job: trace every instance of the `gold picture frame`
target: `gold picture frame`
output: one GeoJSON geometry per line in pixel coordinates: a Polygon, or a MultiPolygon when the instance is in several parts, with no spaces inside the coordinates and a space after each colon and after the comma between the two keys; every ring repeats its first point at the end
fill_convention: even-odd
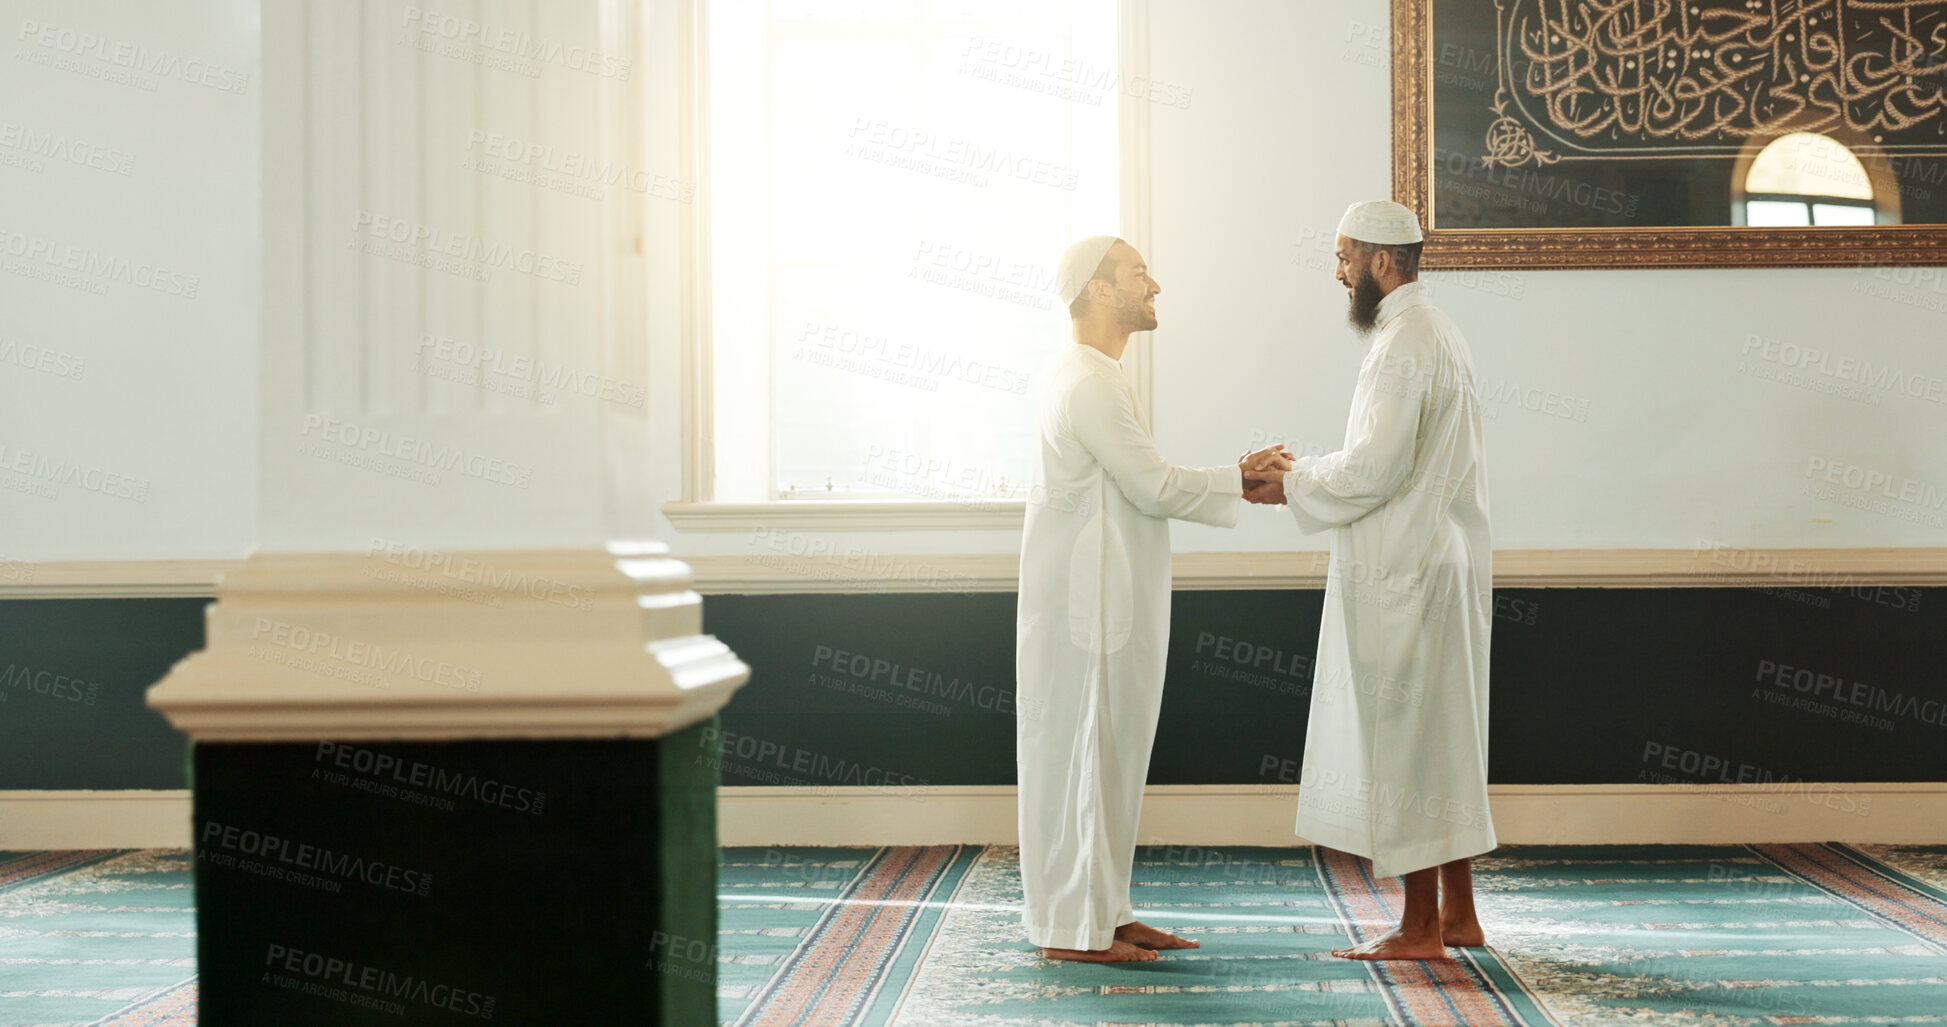
{"type": "Polygon", "coordinates": [[[1520,269],[1825,267],[1842,266],[1911,266],[1947,264],[1947,225],[1886,225],[1852,228],[1655,227],[1633,228],[1441,228],[1433,200],[1433,0],[1392,0],[1393,120],[1393,186],[1395,199],[1418,212],[1427,231],[1423,266],[1429,269],[1520,269]]]}

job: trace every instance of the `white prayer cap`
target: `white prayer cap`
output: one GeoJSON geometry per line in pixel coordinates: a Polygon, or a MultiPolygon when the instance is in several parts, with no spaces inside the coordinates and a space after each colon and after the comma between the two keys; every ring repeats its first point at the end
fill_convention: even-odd
{"type": "Polygon", "coordinates": [[[1348,208],[1337,230],[1338,234],[1350,239],[1370,244],[1385,245],[1403,245],[1423,242],[1424,238],[1418,218],[1408,207],[1393,201],[1370,201],[1354,204],[1348,208]]]}
{"type": "Polygon", "coordinates": [[[1083,239],[1071,245],[1063,254],[1058,264],[1056,282],[1057,291],[1063,305],[1071,304],[1083,290],[1087,281],[1092,279],[1110,248],[1119,240],[1116,236],[1098,235],[1083,239]]]}

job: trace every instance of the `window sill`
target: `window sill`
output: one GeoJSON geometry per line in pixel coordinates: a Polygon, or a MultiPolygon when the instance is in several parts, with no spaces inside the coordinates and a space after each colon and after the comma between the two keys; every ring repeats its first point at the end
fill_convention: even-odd
{"type": "Polygon", "coordinates": [[[662,511],[676,530],[686,532],[727,532],[779,529],[840,531],[1020,530],[1024,523],[1026,500],[844,500],[804,499],[749,503],[675,502],[664,504],[662,511]]]}

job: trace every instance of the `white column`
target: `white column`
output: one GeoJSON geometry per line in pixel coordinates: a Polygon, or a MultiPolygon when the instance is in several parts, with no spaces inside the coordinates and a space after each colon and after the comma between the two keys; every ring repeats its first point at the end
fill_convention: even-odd
{"type": "Polygon", "coordinates": [[[261,548],[273,551],[367,550],[375,539],[429,547],[484,548],[590,545],[626,532],[632,517],[610,500],[639,469],[604,459],[643,431],[646,409],[636,228],[647,183],[629,158],[638,134],[628,120],[640,72],[629,63],[627,26],[593,0],[440,5],[308,0],[264,7],[264,291],[261,548]]]}
{"type": "Polygon", "coordinates": [[[425,6],[390,0],[298,0],[263,6],[261,480],[258,552],[226,580],[210,617],[209,649],[183,662],[150,698],[197,740],[656,733],[710,716],[748,671],[700,628],[699,599],[688,588],[688,570],[637,535],[652,519],[646,496],[648,418],[640,227],[657,181],[642,168],[632,5],[591,0],[510,0],[425,6]]]}

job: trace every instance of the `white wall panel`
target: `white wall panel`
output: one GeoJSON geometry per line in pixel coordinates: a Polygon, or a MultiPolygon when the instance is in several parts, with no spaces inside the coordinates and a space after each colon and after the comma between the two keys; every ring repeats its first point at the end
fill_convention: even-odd
{"type": "Polygon", "coordinates": [[[234,557],[249,545],[257,515],[256,347],[259,282],[259,23],[255,0],[212,0],[170,5],[73,0],[0,0],[0,448],[0,559],[55,560],[234,557]]]}

